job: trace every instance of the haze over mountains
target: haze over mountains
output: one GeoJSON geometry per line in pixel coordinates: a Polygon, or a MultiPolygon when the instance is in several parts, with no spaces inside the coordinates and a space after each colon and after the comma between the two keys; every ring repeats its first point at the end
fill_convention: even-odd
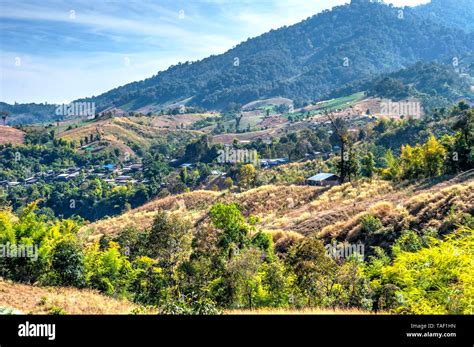
{"type": "MultiPolygon", "coordinates": [[[[274,30],[240,44],[222,55],[212,56],[201,61],[180,63],[148,79],[116,88],[101,95],[79,100],[94,102],[98,111],[115,107],[128,111],[152,112],[180,105],[201,106],[210,109],[222,109],[231,103],[245,104],[255,100],[278,96],[292,99],[296,105],[329,97],[335,90],[354,82],[370,80],[384,73],[391,73],[408,67],[420,61],[427,62],[436,61],[452,69],[453,59],[469,74],[472,60],[471,55],[474,50],[473,16],[474,0],[435,0],[428,4],[413,8],[407,7],[403,9],[366,0],[353,0],[350,5],[339,6],[323,12],[295,25],[274,30]]],[[[13,114],[17,113],[14,108],[1,105],[13,114]]],[[[462,96],[470,88],[464,88],[456,94],[462,96]]],[[[38,116],[45,114],[39,111],[38,116]]]]}

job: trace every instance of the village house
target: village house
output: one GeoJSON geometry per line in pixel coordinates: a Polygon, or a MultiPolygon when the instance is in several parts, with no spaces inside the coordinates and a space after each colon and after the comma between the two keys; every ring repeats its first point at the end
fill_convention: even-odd
{"type": "Polygon", "coordinates": [[[332,186],[339,185],[340,183],[340,177],[334,174],[330,173],[320,173],[307,179],[306,182],[308,185],[317,186],[332,186]]]}

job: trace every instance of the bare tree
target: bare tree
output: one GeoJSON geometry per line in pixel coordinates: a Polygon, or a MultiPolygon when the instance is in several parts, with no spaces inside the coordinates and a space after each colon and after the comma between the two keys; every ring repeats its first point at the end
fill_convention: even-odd
{"type": "Polygon", "coordinates": [[[349,144],[349,139],[348,134],[337,126],[334,115],[331,111],[324,110],[324,115],[328,117],[334,129],[335,133],[339,139],[341,145],[340,148],[341,161],[340,162],[340,171],[341,183],[344,183],[346,179],[346,153],[346,149],[349,144]]]}

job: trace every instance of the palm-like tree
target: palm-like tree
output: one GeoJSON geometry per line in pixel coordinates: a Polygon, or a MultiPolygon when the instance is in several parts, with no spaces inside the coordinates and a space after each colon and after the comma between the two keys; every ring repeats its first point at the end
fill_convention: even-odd
{"type": "Polygon", "coordinates": [[[6,126],[6,120],[9,114],[7,111],[1,111],[0,114],[3,121],[3,125],[6,126]]]}

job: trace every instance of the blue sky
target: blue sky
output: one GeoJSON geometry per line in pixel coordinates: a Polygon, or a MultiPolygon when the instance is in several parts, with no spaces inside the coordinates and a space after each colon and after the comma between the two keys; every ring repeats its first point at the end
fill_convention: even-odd
{"type": "MultiPolygon", "coordinates": [[[[36,102],[65,103],[81,97],[96,95],[121,85],[146,78],[179,62],[199,60],[212,54],[223,53],[242,41],[279,27],[296,23],[325,9],[348,2],[347,0],[127,0],[0,0],[0,102],[36,102]]],[[[392,0],[398,6],[426,3],[430,0],[392,0]]]]}

